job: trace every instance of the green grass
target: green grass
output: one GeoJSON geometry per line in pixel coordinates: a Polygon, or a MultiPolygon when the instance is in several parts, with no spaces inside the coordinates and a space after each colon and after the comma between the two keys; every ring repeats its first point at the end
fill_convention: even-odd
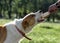
{"type": "Polygon", "coordinates": [[[60,43],[60,24],[58,23],[41,23],[35,26],[30,34],[27,35],[31,38],[33,39],[30,41],[26,39],[22,40],[22,42],[20,43],[60,43]]]}
{"type": "MultiPolygon", "coordinates": [[[[31,33],[27,35],[27,36],[31,38],[33,40],[30,41],[24,38],[21,42],[22,43],[60,43],[60,23],[50,23],[44,22],[46,23],[40,23],[34,27],[31,33]]],[[[1,25],[5,24],[5,23],[10,21],[12,20],[1,19],[0,22],[1,25]]]]}
{"type": "Polygon", "coordinates": [[[11,21],[13,20],[4,19],[0,19],[0,25],[2,25],[11,21]]]}

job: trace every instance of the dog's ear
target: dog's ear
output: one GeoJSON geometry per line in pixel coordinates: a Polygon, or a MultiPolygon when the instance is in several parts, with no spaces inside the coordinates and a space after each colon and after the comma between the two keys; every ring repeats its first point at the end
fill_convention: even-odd
{"type": "Polygon", "coordinates": [[[28,27],[33,25],[34,23],[35,25],[35,15],[30,15],[26,17],[23,19],[22,25],[24,28],[25,29],[28,27]]]}

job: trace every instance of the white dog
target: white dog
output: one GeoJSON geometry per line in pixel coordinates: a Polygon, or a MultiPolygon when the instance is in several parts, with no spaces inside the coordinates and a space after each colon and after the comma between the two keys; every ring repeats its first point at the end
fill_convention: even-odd
{"type": "Polygon", "coordinates": [[[11,22],[7,23],[2,26],[0,26],[0,43],[19,43],[19,39],[20,40],[24,37],[29,40],[32,40],[25,35],[25,34],[31,31],[34,26],[40,22],[44,21],[44,20],[46,17],[47,16],[50,14],[49,12],[43,13],[41,11],[37,11],[39,12],[31,13],[27,15],[23,18],[21,19],[17,19],[11,22]]]}

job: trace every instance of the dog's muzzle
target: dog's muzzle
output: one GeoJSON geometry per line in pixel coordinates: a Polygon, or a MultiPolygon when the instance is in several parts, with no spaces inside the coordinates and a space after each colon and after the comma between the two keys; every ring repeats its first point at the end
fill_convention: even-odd
{"type": "Polygon", "coordinates": [[[40,22],[43,22],[45,20],[43,19],[41,19],[36,21],[40,22]]]}
{"type": "Polygon", "coordinates": [[[43,13],[38,21],[39,22],[41,22],[45,20],[50,14],[50,12],[47,12],[43,13]]]}

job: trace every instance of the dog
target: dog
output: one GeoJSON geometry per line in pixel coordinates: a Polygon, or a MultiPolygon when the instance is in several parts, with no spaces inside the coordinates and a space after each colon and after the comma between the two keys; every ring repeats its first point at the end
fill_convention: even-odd
{"type": "Polygon", "coordinates": [[[16,19],[10,22],[5,24],[2,26],[0,26],[0,43],[19,43],[19,39],[20,40],[24,37],[29,40],[32,40],[30,38],[25,35],[30,32],[35,25],[45,20],[46,18],[50,13],[48,12],[44,13],[40,11],[38,11],[34,13],[30,13],[26,15],[26,16],[21,19],[16,19]]]}

